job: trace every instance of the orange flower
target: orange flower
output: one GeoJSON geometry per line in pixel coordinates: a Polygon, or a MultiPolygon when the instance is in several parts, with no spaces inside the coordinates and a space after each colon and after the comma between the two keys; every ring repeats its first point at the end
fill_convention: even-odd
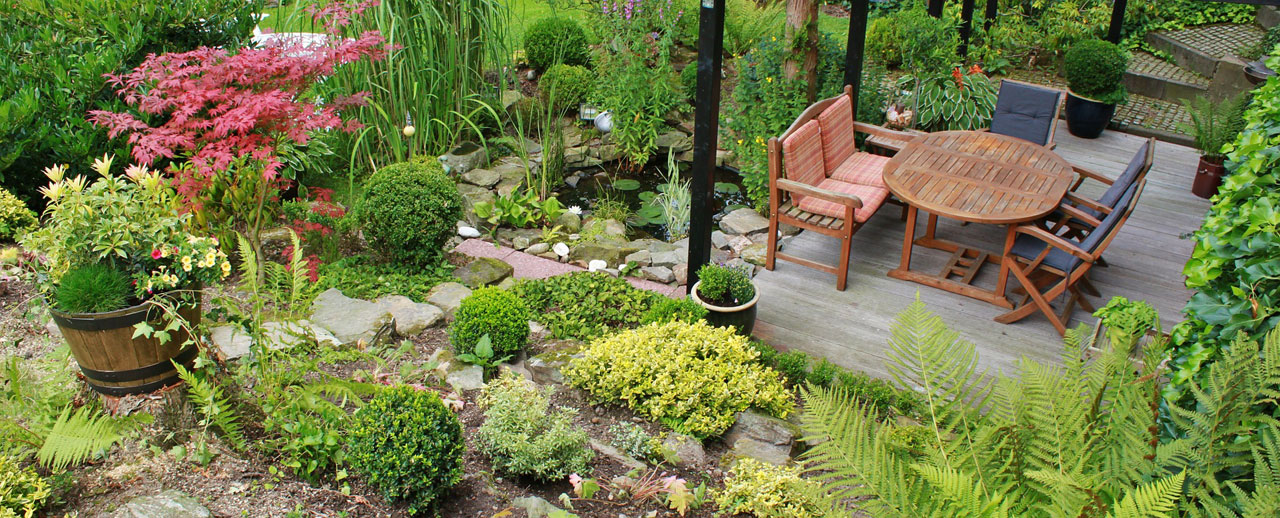
{"type": "Polygon", "coordinates": [[[983,74],[984,72],[982,68],[976,63],[971,66],[969,70],[969,74],[983,74]]]}
{"type": "Polygon", "coordinates": [[[958,88],[963,88],[963,75],[960,67],[954,67],[952,75],[956,82],[958,88]]]}

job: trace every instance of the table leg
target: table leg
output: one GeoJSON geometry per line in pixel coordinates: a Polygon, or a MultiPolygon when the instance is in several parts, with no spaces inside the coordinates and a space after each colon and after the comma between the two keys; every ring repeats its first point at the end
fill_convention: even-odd
{"type": "Polygon", "coordinates": [[[1009,267],[1009,263],[1003,259],[1009,255],[1016,239],[1016,225],[1007,225],[1007,232],[1005,244],[1000,262],[1000,271],[998,275],[996,288],[994,294],[1007,302],[1005,295],[1008,277],[1010,272],[1009,267]]]}
{"type": "Polygon", "coordinates": [[[897,269],[890,271],[888,275],[896,277],[895,273],[900,275],[904,274],[910,270],[910,266],[916,223],[918,212],[917,208],[913,206],[908,206],[902,254],[900,265],[897,269]]]}
{"type": "Polygon", "coordinates": [[[929,241],[935,241],[938,216],[933,213],[929,213],[927,221],[926,230],[924,238],[929,241]]]}

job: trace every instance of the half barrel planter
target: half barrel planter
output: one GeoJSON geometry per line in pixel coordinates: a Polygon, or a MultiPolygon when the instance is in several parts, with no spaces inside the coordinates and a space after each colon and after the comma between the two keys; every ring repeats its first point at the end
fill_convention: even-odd
{"type": "MultiPolygon", "coordinates": [[[[184,346],[190,336],[182,326],[170,333],[169,340],[163,342],[157,337],[133,336],[136,324],[146,321],[154,328],[161,329],[164,325],[162,320],[163,310],[152,304],[144,303],[120,310],[98,313],[67,313],[54,309],[50,311],[90,387],[104,395],[121,396],[151,392],[179,382],[173,361],[190,367],[199,350],[194,343],[184,346]]],[[[177,311],[193,328],[199,325],[201,314],[199,305],[183,304],[177,311]]]]}

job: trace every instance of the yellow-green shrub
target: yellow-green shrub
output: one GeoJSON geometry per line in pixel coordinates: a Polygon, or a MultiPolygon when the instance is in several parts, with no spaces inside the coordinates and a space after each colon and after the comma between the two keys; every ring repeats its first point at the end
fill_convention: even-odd
{"type": "Polygon", "coordinates": [[[18,232],[36,224],[36,216],[22,201],[5,189],[0,188],[0,242],[9,241],[15,238],[18,232]]]}
{"type": "Polygon", "coordinates": [[[820,484],[800,478],[798,468],[774,466],[751,458],[742,458],[735,463],[725,481],[725,488],[716,496],[716,502],[720,510],[727,514],[746,514],[760,518],[807,518],[830,515],[831,507],[825,498],[820,484]]]}
{"type": "Polygon", "coordinates": [[[719,435],[732,425],[736,413],[753,407],[775,416],[784,417],[793,410],[794,400],[776,372],[755,362],[759,353],[730,328],[715,328],[703,323],[672,322],[665,324],[653,324],[595,340],[583,349],[581,358],[574,360],[565,370],[565,375],[574,386],[584,389],[600,400],[625,404],[639,413],[663,422],[677,431],[702,438],[719,435]]]}
{"type": "Polygon", "coordinates": [[[49,484],[30,468],[21,468],[11,458],[0,456],[0,518],[11,516],[29,518],[42,508],[52,493],[49,484]]]}

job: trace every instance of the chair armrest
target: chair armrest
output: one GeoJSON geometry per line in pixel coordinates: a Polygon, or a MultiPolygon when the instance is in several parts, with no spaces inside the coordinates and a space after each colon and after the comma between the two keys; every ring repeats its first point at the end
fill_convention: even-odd
{"type": "Polygon", "coordinates": [[[1076,207],[1068,204],[1062,204],[1059,208],[1060,210],[1071,218],[1077,219],[1085,223],[1094,228],[1096,228],[1101,225],[1101,221],[1092,215],[1083,211],[1076,207]]]}
{"type": "Polygon", "coordinates": [[[1109,214],[1113,209],[1088,198],[1082,197],[1070,192],[1065,194],[1065,199],[1075,206],[1083,206],[1100,212],[1104,214],[1109,214]]]}
{"type": "Polygon", "coordinates": [[[1041,240],[1049,245],[1062,250],[1082,260],[1090,263],[1094,262],[1094,258],[1087,252],[1080,248],[1075,244],[1068,241],[1059,236],[1039,227],[1032,225],[1021,225],[1015,228],[1016,232],[1026,234],[1041,240]]]}
{"type": "Polygon", "coordinates": [[[895,140],[905,141],[909,141],[919,135],[903,131],[893,130],[879,126],[855,121],[854,126],[855,132],[859,132],[895,140]]]}
{"type": "Polygon", "coordinates": [[[1072,164],[1072,170],[1080,176],[1070,190],[1077,190],[1086,178],[1094,179],[1107,185],[1113,184],[1114,180],[1094,171],[1078,166],[1072,164]]]}
{"type": "Polygon", "coordinates": [[[858,197],[815,187],[802,183],[786,179],[777,179],[777,188],[791,193],[806,196],[811,196],[818,199],[857,209],[863,207],[863,203],[858,197]]]}

